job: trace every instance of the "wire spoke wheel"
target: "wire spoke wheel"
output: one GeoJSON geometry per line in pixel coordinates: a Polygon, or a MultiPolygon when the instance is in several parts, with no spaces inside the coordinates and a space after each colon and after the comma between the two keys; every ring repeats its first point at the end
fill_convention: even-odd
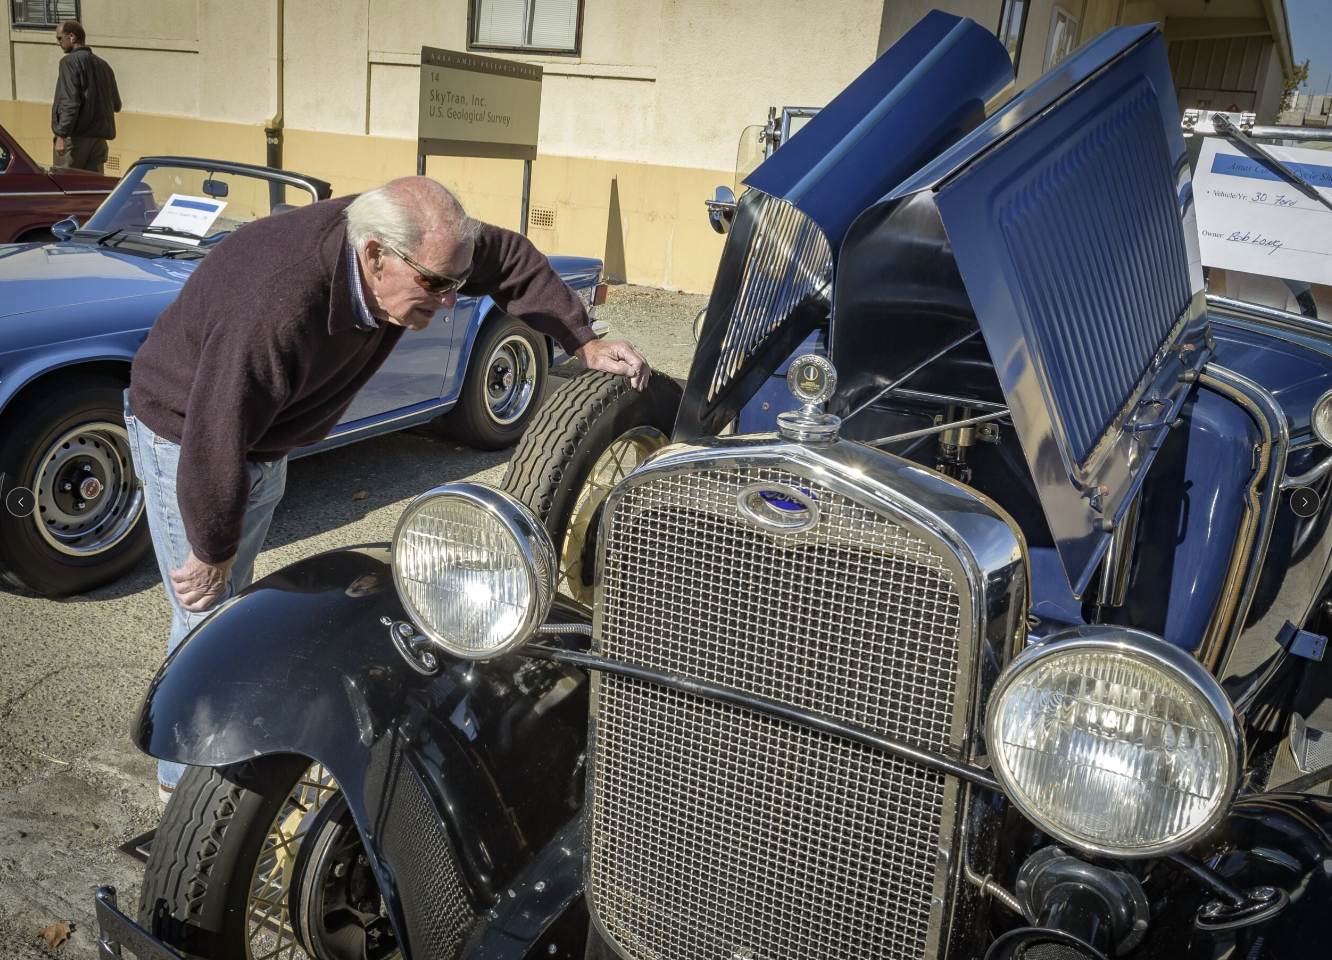
{"type": "Polygon", "coordinates": [[[337,784],[321,765],[313,764],[299,780],[271,825],[250,883],[246,946],[248,960],[281,960],[307,957],[298,942],[292,926],[289,908],[297,855],[315,814],[338,792],[337,784]]]}
{"type": "Polygon", "coordinates": [[[663,431],[651,426],[640,426],[630,430],[615,439],[595,462],[575,502],[561,547],[559,589],[577,601],[590,606],[593,593],[590,574],[594,560],[590,550],[594,543],[602,508],[612,489],[649,455],[667,444],[669,440],[663,431]]]}
{"type": "Polygon", "coordinates": [[[189,767],[165,810],[145,871],[139,906],[140,923],[187,958],[232,957],[248,960],[387,960],[401,954],[375,872],[346,798],[327,768],[297,755],[274,755],[223,768],[189,767]]]}

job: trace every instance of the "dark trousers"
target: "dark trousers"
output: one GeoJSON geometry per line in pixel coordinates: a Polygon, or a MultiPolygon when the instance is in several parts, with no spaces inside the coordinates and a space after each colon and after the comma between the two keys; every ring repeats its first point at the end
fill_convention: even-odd
{"type": "Polygon", "coordinates": [[[64,155],[55,154],[53,149],[53,166],[86,170],[100,174],[104,174],[104,165],[108,156],[108,141],[104,139],[81,137],[67,138],[68,149],[64,155]]]}

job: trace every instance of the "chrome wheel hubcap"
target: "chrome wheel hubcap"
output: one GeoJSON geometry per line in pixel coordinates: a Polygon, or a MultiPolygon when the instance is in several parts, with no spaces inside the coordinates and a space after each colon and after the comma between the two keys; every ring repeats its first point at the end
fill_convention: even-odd
{"type": "Polygon", "coordinates": [[[485,388],[488,413],[492,421],[502,426],[510,425],[522,417],[532,402],[536,384],[537,357],[529,341],[521,335],[512,334],[498,343],[487,360],[485,388]]]}
{"type": "Polygon", "coordinates": [[[56,551],[71,556],[90,556],[109,550],[128,536],[143,513],[143,494],[134,472],[125,426],[104,421],[81,425],[58,438],[43,454],[31,483],[38,505],[31,517],[43,539],[56,551]]]}

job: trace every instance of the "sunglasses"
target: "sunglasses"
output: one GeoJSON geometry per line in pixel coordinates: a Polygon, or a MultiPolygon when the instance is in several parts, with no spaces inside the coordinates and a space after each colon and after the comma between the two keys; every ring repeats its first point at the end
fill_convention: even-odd
{"type": "Polygon", "coordinates": [[[391,252],[401,259],[416,272],[415,282],[431,295],[437,296],[458,290],[466,283],[474,268],[471,263],[458,278],[441,275],[427,269],[386,242],[382,244],[391,252]]]}

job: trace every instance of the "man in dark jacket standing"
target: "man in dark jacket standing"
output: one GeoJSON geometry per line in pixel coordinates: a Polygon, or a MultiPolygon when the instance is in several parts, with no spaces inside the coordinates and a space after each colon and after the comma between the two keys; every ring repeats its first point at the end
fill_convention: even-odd
{"type": "Polygon", "coordinates": [[[107,141],[116,137],[115,115],[122,107],[114,74],[110,66],[85,45],[86,33],[78,21],[66,20],[57,29],[56,40],[66,55],[60,60],[58,81],[52,111],[52,129],[54,136],[54,165],[103,173],[108,153],[107,141]]]}
{"type": "MultiPolygon", "coordinates": [[[[454,306],[458,292],[492,298],[501,311],[552,337],[589,368],[624,375],[641,390],[651,374],[646,362],[628,343],[596,340],[581,300],[522,235],[471,220],[451,192],[425,177],[408,177],[357,196],[330,200],[255,221],[218,244],[193,273],[174,302],[159,316],[133,362],[125,419],[136,473],[144,485],[145,508],[158,562],[174,612],[168,651],[224,601],[248,584],[274,510],[284,491],[288,452],[324,440],[403,335],[425,328],[440,309],[454,306]]],[[[158,764],[161,794],[172,791],[183,769],[177,763],[158,764]]]]}

